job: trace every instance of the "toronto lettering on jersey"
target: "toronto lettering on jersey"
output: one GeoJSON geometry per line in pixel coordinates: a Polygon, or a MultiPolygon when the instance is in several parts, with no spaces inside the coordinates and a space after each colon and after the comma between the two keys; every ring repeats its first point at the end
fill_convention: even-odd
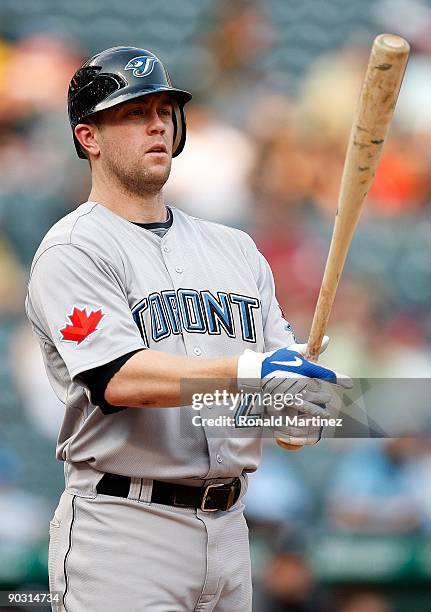
{"type": "Polygon", "coordinates": [[[184,332],[214,335],[225,334],[233,339],[240,332],[244,341],[255,343],[256,333],[255,319],[256,313],[260,308],[260,299],[235,293],[218,292],[215,294],[208,290],[199,291],[192,289],[174,289],[151,293],[140,301],[132,310],[133,317],[140,331],[142,338],[148,348],[150,336],[155,343],[173,334],[179,335],[184,332]],[[240,330],[235,329],[235,311],[240,323],[240,330]],[[147,329],[146,320],[150,322],[150,330],[147,329]]]}

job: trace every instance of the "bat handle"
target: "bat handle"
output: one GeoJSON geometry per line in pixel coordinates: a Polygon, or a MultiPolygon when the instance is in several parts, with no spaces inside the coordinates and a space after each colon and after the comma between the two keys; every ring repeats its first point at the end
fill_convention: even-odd
{"type": "Polygon", "coordinates": [[[340,274],[332,275],[328,270],[328,262],[327,262],[313,318],[307,345],[307,349],[306,358],[313,362],[317,362],[320,353],[322,341],[325,334],[337,287],[340,274]]]}
{"type": "MultiPolygon", "coordinates": [[[[318,360],[320,349],[325,331],[326,321],[323,322],[321,316],[314,316],[312,325],[307,345],[307,350],[305,358],[313,362],[317,362],[318,360]]],[[[295,445],[287,443],[282,440],[277,438],[276,441],[279,446],[285,450],[292,451],[296,451],[301,449],[304,445],[295,445]]],[[[320,312],[317,308],[315,312],[320,312]]]]}
{"type": "Polygon", "coordinates": [[[324,334],[325,329],[315,329],[314,331],[312,327],[307,345],[307,351],[305,356],[307,360],[317,363],[319,357],[320,349],[324,334]]]}

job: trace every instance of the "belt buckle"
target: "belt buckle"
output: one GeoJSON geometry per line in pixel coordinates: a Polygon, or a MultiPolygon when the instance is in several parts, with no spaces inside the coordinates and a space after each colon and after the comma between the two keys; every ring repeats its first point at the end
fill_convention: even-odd
{"type": "Polygon", "coordinates": [[[216,484],[211,484],[207,485],[204,493],[200,507],[201,510],[205,512],[214,512],[218,511],[218,508],[211,509],[205,508],[205,503],[207,499],[209,491],[211,488],[215,488],[225,486],[226,483],[214,483],[216,484]]]}

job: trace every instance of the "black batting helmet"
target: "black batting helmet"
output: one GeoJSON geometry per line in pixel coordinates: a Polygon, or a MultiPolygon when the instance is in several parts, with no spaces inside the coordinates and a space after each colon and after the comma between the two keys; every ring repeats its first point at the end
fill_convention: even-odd
{"type": "Polygon", "coordinates": [[[173,157],[177,156],[183,150],[186,137],[186,123],[184,109],[184,104],[193,97],[190,93],[173,87],[167,70],[159,58],[149,51],[144,49],[133,47],[113,47],[99,53],[88,60],[77,70],[70,83],[68,93],[68,112],[76,150],[79,158],[86,158],[74,133],[74,127],[95,113],[132,99],[157,92],[169,92],[173,99],[173,116],[174,128],[173,157]]]}

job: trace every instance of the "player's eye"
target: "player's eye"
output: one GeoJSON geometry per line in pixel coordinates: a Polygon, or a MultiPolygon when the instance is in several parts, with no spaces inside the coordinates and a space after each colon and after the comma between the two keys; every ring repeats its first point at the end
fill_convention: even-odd
{"type": "Polygon", "coordinates": [[[160,108],[159,114],[164,117],[171,117],[172,115],[172,111],[171,107],[165,107],[161,109],[160,108]]]}
{"type": "Polygon", "coordinates": [[[131,109],[128,113],[128,115],[132,116],[136,116],[143,115],[145,111],[141,108],[133,108],[135,109],[131,109]]]}

